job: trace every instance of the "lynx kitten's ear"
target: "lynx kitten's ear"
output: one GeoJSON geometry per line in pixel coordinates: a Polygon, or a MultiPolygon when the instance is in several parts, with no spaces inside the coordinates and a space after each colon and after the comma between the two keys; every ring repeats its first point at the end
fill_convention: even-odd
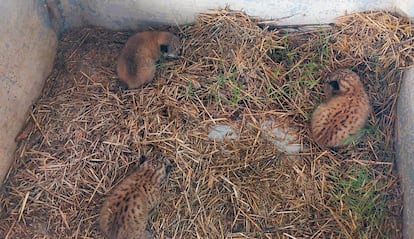
{"type": "Polygon", "coordinates": [[[168,174],[172,171],[173,167],[171,164],[170,164],[166,166],[166,174],[168,174]]]}
{"type": "Polygon", "coordinates": [[[145,155],[141,155],[140,158],[140,159],[139,163],[142,164],[146,161],[147,161],[147,159],[145,155]]]}
{"type": "Polygon", "coordinates": [[[332,89],[336,91],[339,90],[339,85],[337,81],[331,81],[328,83],[332,88],[332,89]]]}
{"type": "Polygon", "coordinates": [[[326,101],[317,107],[312,116],[311,123],[312,138],[322,147],[335,147],[342,146],[348,143],[346,139],[356,134],[363,127],[366,122],[371,109],[368,96],[365,91],[358,75],[347,69],[340,69],[331,74],[328,78],[329,80],[325,86],[326,101]]]}

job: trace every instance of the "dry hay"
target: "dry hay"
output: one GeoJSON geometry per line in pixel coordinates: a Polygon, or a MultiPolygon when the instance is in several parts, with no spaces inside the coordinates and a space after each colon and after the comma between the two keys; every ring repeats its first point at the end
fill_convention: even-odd
{"type": "Polygon", "coordinates": [[[151,215],[150,229],[160,238],[401,238],[401,194],[394,166],[394,140],[395,103],[403,67],[412,64],[413,28],[407,19],[384,12],[358,13],[339,18],[336,26],[307,32],[268,31],[257,27],[257,20],[237,11],[217,10],[199,16],[195,25],[179,27],[176,31],[183,39],[183,57],[177,61],[165,62],[160,65],[155,81],[139,90],[121,91],[116,84],[115,59],[130,33],[112,32],[100,29],[76,29],[62,36],[54,70],[48,79],[42,95],[31,111],[16,154],[16,159],[3,188],[0,233],[1,238],[102,238],[96,224],[97,214],[105,194],[139,163],[138,157],[157,150],[172,156],[175,167],[164,187],[163,202],[151,215]],[[374,110],[370,117],[364,140],[345,149],[321,151],[309,138],[309,122],[312,111],[320,103],[322,94],[319,82],[326,73],[340,67],[351,67],[361,75],[369,93],[374,110]],[[292,157],[278,151],[272,143],[262,136],[261,123],[270,119],[280,126],[291,126],[298,129],[299,141],[308,147],[307,151],[292,157]],[[217,123],[226,123],[237,129],[238,139],[220,142],[208,140],[208,130],[217,123]]]}

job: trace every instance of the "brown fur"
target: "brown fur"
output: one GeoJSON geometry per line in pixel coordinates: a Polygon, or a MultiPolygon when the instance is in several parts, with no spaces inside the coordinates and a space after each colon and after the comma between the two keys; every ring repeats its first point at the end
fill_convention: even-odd
{"type": "Polygon", "coordinates": [[[161,57],[162,53],[160,49],[162,45],[169,49],[163,54],[167,57],[174,57],[178,56],[180,47],[180,39],[170,32],[156,31],[146,31],[137,33],[131,37],[130,37],[122,50],[117,63],[117,73],[121,81],[127,84],[130,89],[139,87],[146,83],[150,82],[154,77],[156,69],[156,62],[161,57]]]}
{"type": "Polygon", "coordinates": [[[145,230],[148,219],[148,215],[151,210],[159,204],[161,197],[160,187],[162,182],[166,177],[170,166],[159,157],[145,161],[137,170],[123,180],[119,185],[114,188],[112,192],[107,198],[103,204],[100,214],[99,221],[101,230],[107,239],[132,239],[139,238],[141,239],[152,238],[151,233],[145,230]]]}
{"type": "Polygon", "coordinates": [[[326,101],[319,106],[313,113],[311,122],[312,136],[315,141],[322,147],[333,147],[345,145],[345,139],[352,135],[356,134],[365,124],[371,109],[368,97],[360,80],[359,76],[350,70],[346,69],[340,69],[333,73],[328,77],[329,81],[325,85],[326,101]]]}

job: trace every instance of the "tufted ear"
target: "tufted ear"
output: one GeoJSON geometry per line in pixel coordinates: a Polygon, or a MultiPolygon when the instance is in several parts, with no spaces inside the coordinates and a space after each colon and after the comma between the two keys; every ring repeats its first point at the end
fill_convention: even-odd
{"type": "Polygon", "coordinates": [[[339,85],[337,81],[330,81],[329,84],[332,88],[333,90],[338,91],[339,89],[339,85]]]}
{"type": "Polygon", "coordinates": [[[169,165],[166,166],[166,174],[168,174],[172,171],[173,167],[173,166],[169,164],[169,165]]]}
{"type": "Polygon", "coordinates": [[[168,45],[160,45],[160,52],[163,53],[167,53],[168,51],[168,45]]]}
{"type": "Polygon", "coordinates": [[[147,159],[145,155],[141,155],[140,160],[140,165],[144,163],[147,159]]]}

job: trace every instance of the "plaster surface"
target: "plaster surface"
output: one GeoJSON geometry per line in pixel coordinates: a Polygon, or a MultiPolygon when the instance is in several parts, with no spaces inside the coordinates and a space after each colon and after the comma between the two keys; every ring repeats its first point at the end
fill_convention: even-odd
{"type": "Polygon", "coordinates": [[[53,61],[56,51],[57,38],[55,33],[50,27],[47,10],[41,1],[13,0],[2,0],[0,3],[0,49],[0,125],[1,129],[0,142],[0,186],[14,158],[14,153],[16,146],[14,139],[22,127],[26,118],[26,113],[34,102],[38,97],[43,87],[43,83],[52,69],[53,61]]]}
{"type": "Polygon", "coordinates": [[[404,232],[404,238],[414,238],[414,83],[414,66],[411,69],[406,71],[404,77],[401,87],[398,101],[397,110],[397,166],[401,179],[401,184],[404,195],[404,203],[403,218],[404,224],[403,228],[404,232]]]}
{"type": "MultiPolygon", "coordinates": [[[[211,9],[222,8],[229,6],[233,9],[243,10],[250,15],[259,17],[265,19],[275,19],[281,24],[313,24],[328,23],[332,22],[334,18],[351,12],[385,9],[394,9],[397,4],[395,0],[366,0],[362,1],[350,0],[333,1],[327,0],[231,0],[224,1],[218,0],[171,0],[167,1],[159,0],[146,1],[142,0],[90,0],[86,1],[78,0],[50,0],[58,3],[57,6],[60,6],[60,15],[64,17],[64,27],[68,27],[72,25],[94,25],[116,30],[125,29],[138,29],[143,26],[162,24],[184,24],[193,22],[197,14],[211,9]]],[[[409,0],[397,0],[402,3],[409,0]]]]}

